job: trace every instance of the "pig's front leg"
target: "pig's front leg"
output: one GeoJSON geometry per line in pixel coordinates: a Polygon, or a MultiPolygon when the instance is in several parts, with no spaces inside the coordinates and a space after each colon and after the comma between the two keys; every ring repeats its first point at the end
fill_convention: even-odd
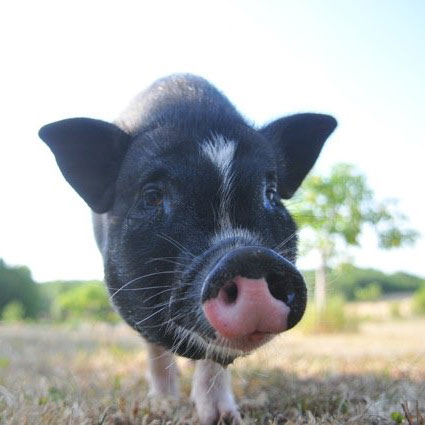
{"type": "Polygon", "coordinates": [[[207,360],[199,360],[197,362],[192,385],[191,398],[194,402],[202,425],[212,425],[217,423],[220,418],[224,418],[232,423],[243,424],[237,406],[235,402],[231,386],[231,378],[229,370],[214,362],[207,360]]]}
{"type": "Polygon", "coordinates": [[[174,356],[171,352],[160,346],[152,343],[147,343],[148,351],[148,364],[147,379],[149,383],[149,396],[169,396],[175,398],[179,398],[179,373],[174,356]]]}

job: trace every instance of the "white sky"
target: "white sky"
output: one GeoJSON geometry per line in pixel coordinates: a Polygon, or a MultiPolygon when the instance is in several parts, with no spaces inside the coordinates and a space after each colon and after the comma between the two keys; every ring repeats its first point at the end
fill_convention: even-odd
{"type": "MultiPolygon", "coordinates": [[[[337,1],[332,0],[274,1],[117,1],[77,0],[71,1],[13,1],[0,4],[1,67],[0,90],[2,133],[0,148],[0,254],[8,263],[29,265],[36,280],[103,278],[102,265],[92,237],[89,210],[63,179],[50,152],[37,137],[38,127],[51,121],[76,116],[113,120],[135,94],[159,77],[175,72],[189,72],[202,75],[218,86],[247,118],[259,124],[292,112],[311,111],[331,113],[338,118],[339,127],[328,143],[315,169],[324,173],[335,162],[352,162],[365,174],[378,199],[389,197],[400,199],[399,207],[409,217],[411,226],[425,235],[424,205],[425,165],[425,1],[337,1]]],[[[372,237],[366,235],[361,249],[351,251],[356,264],[391,271],[402,270],[425,276],[425,242],[423,238],[413,248],[379,252],[372,237]]],[[[310,266],[312,262],[304,261],[301,265],[310,266]]]]}

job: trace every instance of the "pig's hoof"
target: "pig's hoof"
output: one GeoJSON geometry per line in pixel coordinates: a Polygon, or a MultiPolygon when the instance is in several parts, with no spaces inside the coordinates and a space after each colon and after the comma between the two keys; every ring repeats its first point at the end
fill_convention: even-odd
{"type": "Polygon", "coordinates": [[[228,413],[220,416],[218,422],[219,425],[223,424],[234,425],[243,425],[243,422],[239,413],[237,409],[235,412],[228,413]]]}
{"type": "Polygon", "coordinates": [[[212,399],[206,399],[192,394],[192,400],[194,401],[201,425],[208,425],[225,424],[244,425],[237,407],[232,395],[223,394],[222,398],[214,400],[212,399]]]}

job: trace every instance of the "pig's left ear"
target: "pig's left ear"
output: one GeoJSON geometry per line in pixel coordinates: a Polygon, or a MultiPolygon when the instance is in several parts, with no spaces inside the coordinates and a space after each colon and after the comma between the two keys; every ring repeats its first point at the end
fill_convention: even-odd
{"type": "Polygon", "coordinates": [[[86,118],[73,118],[52,123],[40,128],[39,137],[47,144],[54,154],[59,167],[66,180],[96,213],[104,213],[112,207],[114,199],[116,182],[123,158],[130,144],[131,137],[115,125],[104,121],[86,118]]]}
{"type": "Polygon", "coordinates": [[[308,113],[293,115],[279,119],[271,123],[259,131],[273,144],[277,160],[278,186],[278,191],[281,197],[285,199],[291,198],[315,163],[326,140],[336,127],[337,123],[333,117],[328,115],[308,113]]]}

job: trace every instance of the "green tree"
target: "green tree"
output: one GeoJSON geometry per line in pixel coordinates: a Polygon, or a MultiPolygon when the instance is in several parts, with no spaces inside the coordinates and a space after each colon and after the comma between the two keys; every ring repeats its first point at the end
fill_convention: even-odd
{"type": "Polygon", "coordinates": [[[39,315],[41,307],[41,298],[38,285],[32,279],[30,270],[26,267],[13,267],[9,266],[0,258],[0,317],[5,306],[12,302],[17,302],[21,304],[23,308],[23,318],[35,318],[39,315]]]}
{"type": "Polygon", "coordinates": [[[375,230],[381,248],[387,249],[414,243],[418,235],[415,231],[406,228],[406,217],[399,212],[396,207],[396,201],[392,200],[381,202],[376,201],[372,190],[368,187],[365,176],[361,174],[350,164],[336,164],[328,176],[311,175],[304,182],[299,193],[299,202],[294,203],[293,213],[300,228],[309,229],[310,237],[305,245],[305,249],[316,249],[320,255],[320,264],[315,274],[315,299],[317,311],[323,310],[325,304],[327,280],[327,268],[341,246],[354,245],[359,245],[359,238],[365,225],[369,224],[375,230]]]}

